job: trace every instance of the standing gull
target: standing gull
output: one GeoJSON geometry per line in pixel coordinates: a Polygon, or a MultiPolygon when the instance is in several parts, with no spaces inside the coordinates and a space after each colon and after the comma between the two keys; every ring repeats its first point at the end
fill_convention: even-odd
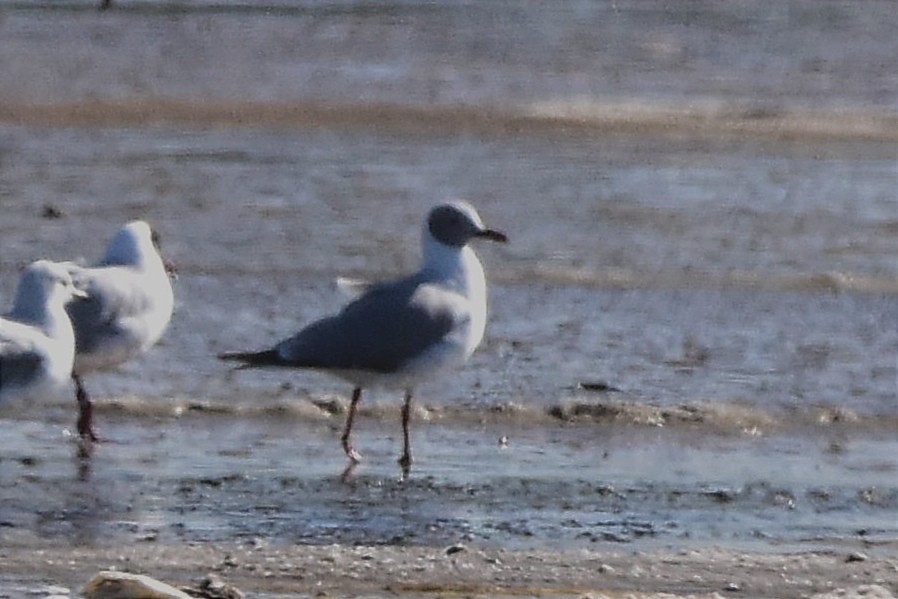
{"type": "Polygon", "coordinates": [[[352,383],[354,388],[341,441],[344,450],[353,465],[361,459],[351,444],[351,431],[362,389],[373,386],[405,390],[405,400],[402,410],[403,452],[399,462],[405,474],[409,472],[412,461],[409,436],[409,420],[414,387],[441,372],[463,364],[482,341],[486,324],[487,296],[483,267],[468,242],[477,237],[505,243],[505,234],[485,228],[476,210],[465,201],[454,201],[433,208],[424,224],[422,237],[423,253],[422,265],[416,273],[397,280],[373,284],[361,289],[361,294],[338,313],[312,323],[293,336],[264,351],[221,354],[218,358],[243,362],[242,367],[279,366],[322,370],[352,383]]]}
{"type": "Polygon", "coordinates": [[[167,327],[173,311],[173,293],[168,270],[158,250],[158,237],[148,224],[140,220],[130,222],[120,229],[108,245],[104,258],[91,268],[66,263],[77,286],[86,292],[86,297],[66,306],[75,331],[76,351],[72,374],[79,406],[78,432],[81,437],[93,441],[98,440],[92,425],[93,405],[81,378],[89,372],[108,369],[126,362],[145,352],[157,342],[167,327]]]}
{"type": "Polygon", "coordinates": [[[12,311],[0,319],[0,404],[10,401],[23,401],[40,400],[59,391],[70,379],[75,349],[74,334],[70,320],[65,311],[65,304],[83,293],[74,287],[70,276],[63,266],[44,260],[33,263],[27,267],[20,278],[12,311]]]}

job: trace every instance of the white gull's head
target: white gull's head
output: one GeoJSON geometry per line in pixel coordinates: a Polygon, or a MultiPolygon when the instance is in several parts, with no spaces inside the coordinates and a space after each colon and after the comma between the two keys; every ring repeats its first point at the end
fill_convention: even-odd
{"type": "Polygon", "coordinates": [[[147,257],[153,254],[158,254],[158,237],[147,223],[139,219],[128,223],[119,230],[108,245],[102,262],[104,266],[121,265],[129,266],[141,264],[147,257]]]}
{"type": "Polygon", "coordinates": [[[19,281],[12,315],[23,320],[41,320],[43,314],[49,305],[54,304],[63,305],[75,297],[83,297],[85,294],[74,286],[70,273],[64,265],[46,260],[39,260],[30,264],[23,272],[19,281]]]}

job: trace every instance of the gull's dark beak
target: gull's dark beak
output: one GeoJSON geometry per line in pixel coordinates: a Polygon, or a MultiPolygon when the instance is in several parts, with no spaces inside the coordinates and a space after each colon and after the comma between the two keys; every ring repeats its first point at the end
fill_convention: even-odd
{"type": "Polygon", "coordinates": [[[503,233],[495,230],[489,229],[483,229],[476,234],[476,237],[486,239],[492,241],[501,243],[505,243],[508,241],[507,236],[503,233]]]}
{"type": "Polygon", "coordinates": [[[161,248],[161,237],[156,229],[151,229],[151,239],[154,246],[162,259],[165,271],[172,280],[177,280],[178,276],[177,270],[173,263],[164,257],[161,248]]]}
{"type": "Polygon", "coordinates": [[[163,263],[165,271],[169,276],[173,280],[177,280],[178,276],[178,271],[174,264],[169,260],[163,258],[163,263]]]}

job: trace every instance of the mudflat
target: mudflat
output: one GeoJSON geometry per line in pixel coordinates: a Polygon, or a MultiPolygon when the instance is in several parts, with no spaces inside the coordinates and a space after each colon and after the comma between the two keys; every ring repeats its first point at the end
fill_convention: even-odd
{"type": "MultiPolygon", "coordinates": [[[[891,598],[897,590],[898,562],[892,557],[854,551],[746,552],[710,547],[698,549],[638,551],[599,550],[510,550],[462,545],[443,547],[413,546],[342,546],[278,545],[256,540],[245,543],[130,544],[103,548],[20,548],[0,551],[0,567],[15,586],[35,592],[56,584],[77,590],[99,570],[115,569],[143,573],[178,587],[193,588],[211,571],[250,597],[469,597],[492,596],[519,597],[779,597],[784,599],[823,596],[891,598]]],[[[5,590],[4,597],[16,597],[5,590]]]]}
{"type": "Polygon", "coordinates": [[[79,457],[71,436],[75,408],[70,394],[0,414],[0,598],[74,596],[97,571],[116,567],[190,588],[212,571],[253,597],[578,597],[711,596],[738,597],[891,596],[898,593],[898,405],[896,398],[898,231],[895,208],[897,11],[889,4],[810,0],[697,3],[583,3],[283,2],[121,0],[102,13],[93,2],[0,2],[0,105],[0,301],[8,306],[20,268],[36,258],[97,257],[111,232],[133,217],[151,220],[179,271],[177,311],[162,343],[129,368],[95,377],[99,429],[108,442],[79,457]],[[434,203],[461,196],[475,203],[488,223],[510,234],[508,247],[479,249],[489,277],[491,306],[486,340],[463,371],[422,388],[413,426],[417,461],[410,480],[397,482],[398,397],[383,391],[365,397],[357,439],[367,461],[346,479],[338,439],[349,391],[342,382],[312,373],[232,373],[213,356],[223,351],[264,347],[338,307],[334,276],[387,279],[417,267],[420,219],[434,203]]]}

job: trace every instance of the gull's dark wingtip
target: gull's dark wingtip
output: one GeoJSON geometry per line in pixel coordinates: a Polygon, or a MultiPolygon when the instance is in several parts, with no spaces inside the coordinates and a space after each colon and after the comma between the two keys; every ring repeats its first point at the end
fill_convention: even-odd
{"type": "Polygon", "coordinates": [[[273,349],[255,352],[227,352],[218,354],[217,359],[225,361],[230,361],[243,362],[237,368],[249,368],[257,366],[267,366],[282,365],[283,361],[278,352],[273,349]]]}

